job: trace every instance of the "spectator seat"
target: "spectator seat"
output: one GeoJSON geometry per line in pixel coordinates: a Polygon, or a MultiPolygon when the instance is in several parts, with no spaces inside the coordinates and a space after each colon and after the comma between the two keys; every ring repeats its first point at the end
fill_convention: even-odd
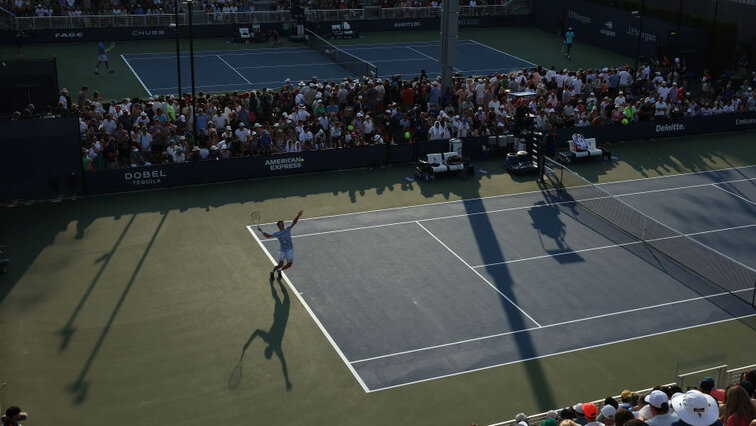
{"type": "Polygon", "coordinates": [[[253,40],[253,36],[250,32],[249,28],[247,27],[240,27],[239,30],[239,37],[241,42],[248,43],[253,40]]]}

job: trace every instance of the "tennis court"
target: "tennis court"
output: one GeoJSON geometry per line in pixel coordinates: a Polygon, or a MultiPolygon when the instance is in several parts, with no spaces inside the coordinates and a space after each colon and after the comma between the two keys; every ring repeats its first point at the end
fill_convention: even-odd
{"type": "MultiPolygon", "coordinates": [[[[582,205],[583,201],[552,190],[300,220],[294,232],[296,252],[295,267],[285,273],[286,280],[366,392],[370,392],[498,366],[755,315],[753,307],[742,300],[753,297],[756,274],[756,166],[747,167],[604,184],[601,189],[685,235],[662,237],[668,250],[690,238],[712,248],[709,261],[717,265],[720,257],[737,266],[731,273],[743,282],[733,295],[621,230],[582,205]]],[[[278,243],[275,239],[261,240],[247,228],[271,260],[277,256],[278,243]]]]}
{"type": "MultiPolygon", "coordinates": [[[[264,48],[241,50],[204,51],[195,53],[195,85],[197,91],[216,92],[280,87],[287,77],[295,82],[308,81],[315,75],[322,81],[340,81],[346,77],[361,77],[337,64],[316,50],[305,47],[290,48],[264,48]]],[[[337,47],[361,60],[369,62],[377,66],[379,78],[388,78],[399,73],[405,78],[416,75],[424,68],[430,77],[440,74],[441,66],[439,61],[440,43],[436,42],[384,43],[345,45],[337,47]]],[[[175,52],[128,54],[120,55],[147,92],[151,95],[174,94],[178,91],[175,68],[176,62],[175,52]]],[[[467,75],[484,75],[515,70],[533,66],[532,63],[473,40],[460,40],[458,44],[457,65],[454,71],[467,75]]],[[[187,91],[190,85],[189,53],[182,53],[182,90],[187,91]]]]}

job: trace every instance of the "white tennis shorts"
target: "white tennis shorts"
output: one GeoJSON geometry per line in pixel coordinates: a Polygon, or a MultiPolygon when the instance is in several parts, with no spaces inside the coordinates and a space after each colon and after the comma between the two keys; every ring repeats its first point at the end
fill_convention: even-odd
{"type": "Polygon", "coordinates": [[[293,262],[294,252],[293,247],[292,249],[285,250],[287,249],[281,249],[279,252],[279,261],[288,260],[289,262],[293,262]]]}
{"type": "Polygon", "coordinates": [[[109,61],[106,54],[98,54],[98,61],[105,62],[109,61]]]}

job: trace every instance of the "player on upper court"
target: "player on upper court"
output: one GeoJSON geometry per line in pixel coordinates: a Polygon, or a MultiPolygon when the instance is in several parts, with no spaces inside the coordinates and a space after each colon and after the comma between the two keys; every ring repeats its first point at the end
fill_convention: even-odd
{"type": "Polygon", "coordinates": [[[115,71],[111,69],[110,70],[107,56],[108,50],[106,48],[104,42],[100,41],[98,44],[98,49],[97,62],[94,68],[94,73],[99,75],[99,67],[101,63],[105,63],[105,67],[108,71],[108,73],[112,73],[115,71]]]}
{"type": "Polygon", "coordinates": [[[572,27],[570,27],[564,36],[564,40],[566,47],[566,56],[568,59],[572,59],[571,56],[571,50],[574,40],[575,34],[572,27]]]}
{"type": "Polygon", "coordinates": [[[265,238],[277,238],[280,244],[279,257],[279,262],[270,273],[270,278],[275,279],[274,275],[277,270],[279,279],[283,271],[291,267],[293,263],[293,258],[294,254],[293,245],[291,234],[291,230],[297,223],[303,212],[301,209],[293,220],[290,226],[286,227],[284,221],[278,221],[277,224],[279,230],[271,234],[266,233],[258,226],[257,230],[262,233],[265,238]],[[285,260],[289,262],[284,265],[285,260]]]}

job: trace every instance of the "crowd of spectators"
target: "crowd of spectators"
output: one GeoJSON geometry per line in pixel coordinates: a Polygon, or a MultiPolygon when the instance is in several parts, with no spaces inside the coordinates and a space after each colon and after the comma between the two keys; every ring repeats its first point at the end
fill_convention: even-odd
{"type": "MultiPolygon", "coordinates": [[[[125,99],[107,101],[95,90],[92,94],[85,86],[73,99],[65,89],[61,93],[57,107],[44,111],[45,118],[73,113],[79,115],[85,167],[90,170],[228,158],[369,145],[520,132],[524,124],[544,132],[556,128],[604,125],[630,125],[635,122],[672,118],[706,116],[742,111],[756,111],[756,91],[748,86],[756,80],[744,84],[705,73],[699,78],[688,72],[680,61],[672,60],[644,66],[634,74],[626,67],[569,71],[538,68],[474,78],[454,77],[452,86],[443,92],[438,79],[431,79],[423,72],[410,80],[403,80],[398,76],[384,80],[369,78],[322,81],[315,77],[307,82],[285,81],[281,87],[211,96],[200,92],[196,100],[196,135],[191,95],[125,99]],[[528,91],[528,96],[511,96],[528,91]]],[[[40,113],[32,106],[16,114],[17,118],[40,113]]]]}
{"type": "Polygon", "coordinates": [[[0,0],[0,6],[20,17],[39,16],[71,16],[94,15],[124,15],[128,14],[141,15],[151,15],[167,13],[173,13],[174,1],[156,0],[35,0],[0,0]]]}
{"type": "Polygon", "coordinates": [[[678,386],[658,386],[649,392],[640,395],[627,390],[623,390],[618,400],[609,396],[601,403],[579,403],[558,412],[553,410],[546,413],[546,418],[539,423],[530,419],[522,412],[515,417],[516,426],[594,426],[756,426],[756,396],[753,383],[756,379],[756,371],[747,371],[741,376],[741,382],[727,386],[724,390],[717,388],[712,377],[706,377],[696,389],[690,389],[685,392],[678,386]]]}
{"type": "MultiPolygon", "coordinates": [[[[0,0],[0,6],[20,17],[39,16],[72,16],[95,15],[144,15],[167,14],[173,13],[174,1],[158,0],[0,0]]],[[[257,10],[264,10],[285,11],[297,6],[307,9],[329,10],[338,9],[362,9],[365,5],[362,0],[309,0],[305,1],[287,0],[258,1],[252,0],[202,0],[199,4],[206,13],[221,17],[230,13],[245,12],[253,12],[257,10]]],[[[440,7],[442,0],[376,0],[375,5],[385,8],[401,7],[405,8],[416,7],[440,7]]],[[[473,6],[480,5],[503,4],[505,0],[466,0],[462,4],[473,6]]]]}

